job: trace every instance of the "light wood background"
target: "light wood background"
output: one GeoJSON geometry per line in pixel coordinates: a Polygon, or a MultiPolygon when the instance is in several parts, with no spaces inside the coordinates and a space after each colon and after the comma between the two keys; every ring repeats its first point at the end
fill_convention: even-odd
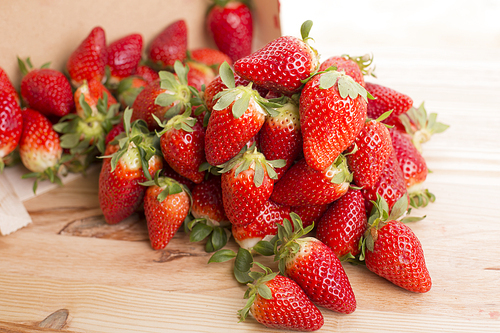
{"type": "MultiPolygon", "coordinates": [[[[418,106],[424,100],[428,111],[439,113],[438,120],[451,125],[446,132],[435,136],[423,146],[425,157],[431,170],[425,185],[437,196],[437,202],[415,213],[428,216],[425,220],[410,225],[422,243],[433,282],[432,291],[422,295],[407,292],[376,276],[362,267],[345,266],[359,305],[353,314],[343,316],[324,309],[325,324],[320,332],[500,332],[500,220],[498,210],[500,195],[500,51],[497,25],[490,26],[487,19],[498,9],[495,2],[478,1],[485,13],[470,12],[478,28],[490,27],[476,39],[460,30],[453,34],[455,25],[439,27],[437,14],[420,9],[422,29],[418,29],[416,15],[407,23],[401,16],[417,9],[402,6],[394,8],[384,6],[378,10],[397,16],[396,27],[386,20],[373,29],[368,25],[353,30],[346,26],[343,11],[334,11],[330,21],[314,26],[311,34],[316,36],[316,46],[325,59],[328,55],[374,53],[377,68],[378,82],[410,95],[418,106]],[[337,44],[333,33],[353,33],[353,41],[340,36],[337,44]],[[416,37],[411,42],[403,37],[406,30],[416,37]],[[377,30],[377,39],[366,36],[377,30]],[[383,33],[387,33],[389,42],[384,41],[383,33]]],[[[137,215],[115,226],[108,226],[103,221],[97,198],[98,171],[83,179],[78,179],[65,186],[23,202],[33,220],[32,224],[8,236],[0,237],[0,332],[60,332],[56,329],[38,329],[38,323],[58,309],[68,309],[69,317],[61,330],[71,332],[272,332],[251,319],[237,324],[236,311],[246,303],[242,298],[245,289],[231,278],[231,263],[206,265],[209,257],[203,250],[202,244],[190,244],[185,233],[178,233],[164,251],[153,251],[148,242],[144,220],[137,215]]],[[[283,24],[283,32],[293,34],[292,24],[299,27],[307,12],[287,6],[296,6],[293,1],[282,1],[282,14],[289,13],[283,24]]],[[[446,17],[449,23],[463,18],[453,5],[446,17]]],[[[374,5],[366,9],[358,9],[365,18],[378,13],[374,5]]],[[[422,1],[430,10],[434,8],[429,2],[422,1]]],[[[378,1],[385,5],[395,1],[378,1]]],[[[232,241],[228,247],[237,249],[232,241]]]]}

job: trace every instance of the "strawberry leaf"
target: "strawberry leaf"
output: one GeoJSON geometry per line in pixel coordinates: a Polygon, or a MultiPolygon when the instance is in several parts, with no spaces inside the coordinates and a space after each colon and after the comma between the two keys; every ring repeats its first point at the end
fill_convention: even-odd
{"type": "Polygon", "coordinates": [[[266,256],[270,256],[274,254],[274,246],[271,242],[265,241],[259,241],[253,248],[253,250],[262,255],[266,256]]]}
{"type": "Polygon", "coordinates": [[[310,39],[309,34],[313,24],[314,23],[310,20],[306,20],[301,26],[300,32],[301,30],[301,36],[304,41],[310,39]]]}
{"type": "Polygon", "coordinates": [[[235,119],[239,118],[248,110],[250,102],[251,94],[244,92],[241,96],[240,98],[236,99],[235,103],[233,105],[232,109],[232,113],[235,119]]]}
{"type": "Polygon", "coordinates": [[[218,250],[224,247],[227,243],[227,235],[223,228],[219,227],[214,227],[210,239],[211,247],[212,247],[209,252],[217,251],[218,250]]]}
{"type": "Polygon", "coordinates": [[[239,248],[235,261],[235,269],[236,269],[242,272],[247,272],[251,269],[253,260],[253,257],[249,250],[243,248],[239,248]]]}
{"type": "Polygon", "coordinates": [[[219,70],[219,74],[222,81],[228,88],[235,88],[235,81],[234,74],[229,64],[225,61],[220,65],[219,70]]]}
{"type": "Polygon", "coordinates": [[[408,197],[406,193],[401,197],[401,198],[396,201],[391,210],[390,214],[388,218],[390,220],[396,220],[403,216],[407,211],[408,209],[408,197]]]}
{"type": "Polygon", "coordinates": [[[227,261],[232,259],[236,257],[236,253],[234,251],[227,249],[223,249],[214,253],[210,258],[208,262],[209,263],[215,262],[219,263],[227,261]]]}
{"type": "Polygon", "coordinates": [[[257,287],[257,291],[260,296],[266,299],[272,299],[272,293],[270,289],[267,285],[263,284],[258,284],[257,287]]]}
{"type": "Polygon", "coordinates": [[[235,277],[238,282],[244,284],[249,283],[253,281],[253,278],[249,276],[250,271],[241,271],[234,267],[233,272],[233,273],[235,277]]]}
{"type": "Polygon", "coordinates": [[[331,70],[333,71],[328,71],[324,73],[320,76],[319,83],[319,88],[322,89],[328,89],[332,87],[336,84],[337,80],[341,74],[340,72],[331,70]]]}
{"type": "Polygon", "coordinates": [[[263,182],[265,175],[264,169],[261,163],[257,162],[255,163],[254,182],[254,183],[257,188],[261,186],[263,182]]]}
{"type": "Polygon", "coordinates": [[[210,226],[204,223],[197,223],[193,228],[190,234],[189,238],[190,242],[197,242],[201,241],[207,237],[213,230],[214,229],[210,226]]]}
{"type": "Polygon", "coordinates": [[[218,99],[216,103],[213,107],[213,111],[214,110],[218,111],[223,110],[230,106],[235,100],[240,92],[238,90],[234,89],[229,89],[231,90],[225,90],[217,94],[214,98],[218,98],[218,99]]]}

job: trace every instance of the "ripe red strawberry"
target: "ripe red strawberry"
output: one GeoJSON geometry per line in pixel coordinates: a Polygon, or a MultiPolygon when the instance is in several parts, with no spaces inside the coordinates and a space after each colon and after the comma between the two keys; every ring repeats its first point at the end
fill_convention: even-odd
{"type": "Polygon", "coordinates": [[[245,307],[238,312],[242,322],[246,318],[249,312],[260,323],[267,327],[274,329],[280,329],[298,331],[315,331],[321,328],[325,322],[322,314],[316,306],[311,301],[298,284],[291,279],[271,272],[267,269],[266,274],[255,275],[256,279],[249,287],[245,295],[248,301],[245,307]]]}
{"type": "Polygon", "coordinates": [[[378,179],[389,157],[393,150],[391,138],[387,127],[378,120],[368,120],[356,138],[353,144],[347,149],[345,154],[347,159],[348,165],[353,175],[353,180],[356,185],[360,187],[372,187],[378,179]]]}
{"type": "Polygon", "coordinates": [[[176,75],[166,71],[161,71],[160,81],[155,81],[148,84],[137,96],[133,104],[132,122],[138,119],[143,119],[147,124],[150,130],[161,128],[158,123],[154,118],[153,115],[157,117],[162,122],[184,112],[186,106],[190,101],[192,95],[187,83],[187,72],[180,62],[176,62],[175,67],[176,75]]]}
{"type": "Polygon", "coordinates": [[[110,72],[110,76],[109,80],[110,84],[115,84],[134,73],[139,64],[142,55],[143,41],[142,35],[138,34],[130,34],[119,39],[108,45],[107,50],[107,66],[109,66],[110,72]]]}
{"type": "Polygon", "coordinates": [[[233,74],[227,63],[221,65],[221,74],[222,82],[229,88],[222,91],[215,96],[218,100],[214,106],[209,119],[205,139],[205,152],[208,163],[212,165],[219,165],[225,163],[238,154],[248,141],[256,135],[264,124],[266,114],[272,111],[267,106],[268,101],[264,99],[254,90],[250,87],[246,86],[235,86],[235,82],[233,74]]]}
{"type": "Polygon", "coordinates": [[[284,167],[275,169],[280,179],[297,158],[302,151],[302,137],[300,127],[299,111],[298,106],[292,99],[288,98],[283,106],[275,110],[280,113],[276,116],[271,116],[267,117],[264,124],[259,132],[259,146],[260,150],[268,160],[284,159],[286,163],[284,167]]]}
{"type": "Polygon", "coordinates": [[[252,222],[246,225],[232,226],[232,234],[235,240],[241,248],[250,249],[254,247],[259,241],[264,240],[270,241],[278,232],[277,223],[282,224],[285,218],[289,219],[291,210],[289,206],[280,205],[268,200],[262,209],[252,222]]]}
{"type": "Polygon", "coordinates": [[[208,48],[199,48],[189,52],[189,58],[194,61],[205,64],[205,65],[209,66],[218,73],[219,68],[222,63],[226,62],[230,65],[232,65],[232,61],[230,57],[224,53],[216,49],[208,48]]]}
{"type": "Polygon", "coordinates": [[[279,93],[290,95],[298,92],[303,86],[302,80],[309,78],[311,74],[317,70],[319,63],[317,52],[307,44],[309,31],[312,25],[312,21],[306,21],[301,28],[302,39],[290,36],[282,36],[272,41],[259,50],[245,57],[238,60],[234,63],[235,72],[245,79],[253,82],[258,85],[279,93]]]}
{"type": "Polygon", "coordinates": [[[327,59],[320,64],[319,71],[324,71],[330,67],[335,66],[337,71],[341,72],[342,70],[346,74],[350,76],[359,84],[364,87],[365,85],[364,75],[372,75],[373,69],[367,68],[373,63],[373,59],[369,54],[359,57],[351,57],[347,55],[338,56],[334,56],[327,59]]]}
{"type": "Polygon", "coordinates": [[[175,180],[179,183],[183,185],[191,191],[194,188],[196,184],[187,178],[180,175],[169,166],[168,163],[164,163],[163,168],[161,174],[161,176],[171,178],[175,180]]]}
{"type": "Polygon", "coordinates": [[[313,76],[306,84],[301,94],[300,101],[300,119],[303,138],[303,152],[308,165],[315,170],[323,170],[333,163],[339,154],[351,145],[363,127],[366,118],[367,96],[366,90],[349,76],[336,71],[329,71],[313,76]]]}
{"type": "Polygon", "coordinates": [[[154,38],[149,47],[148,53],[148,57],[154,64],[160,68],[172,68],[177,60],[182,62],[186,57],[188,39],[187,26],[185,21],[181,19],[170,24],[154,38]]]}
{"type": "Polygon", "coordinates": [[[24,76],[21,81],[21,95],[27,106],[31,108],[35,109],[46,116],[52,116],[61,117],[66,115],[73,111],[75,106],[72,89],[71,85],[65,75],[59,71],[48,68],[49,63],[44,65],[39,69],[34,69],[29,58],[24,62],[18,58],[18,63],[21,71],[24,76]]]}
{"type": "Polygon", "coordinates": [[[311,225],[317,226],[319,220],[328,208],[330,204],[325,204],[321,205],[315,205],[295,206],[291,206],[290,210],[298,215],[301,219],[303,227],[305,228],[311,225]]]}
{"type": "Polygon", "coordinates": [[[22,134],[19,143],[19,152],[22,163],[29,170],[33,172],[22,177],[36,177],[33,190],[36,192],[37,184],[38,180],[43,180],[47,179],[52,182],[60,183],[58,173],[61,166],[60,162],[62,153],[59,136],[52,127],[52,123],[41,113],[32,109],[24,109],[22,112],[22,134]]]}
{"type": "Polygon", "coordinates": [[[10,79],[6,72],[0,67],[0,91],[4,91],[14,96],[16,101],[19,106],[20,104],[19,96],[10,79]]]}
{"type": "Polygon", "coordinates": [[[377,84],[366,82],[365,87],[368,92],[375,98],[368,101],[367,114],[369,118],[376,119],[380,117],[384,113],[392,110],[391,115],[384,122],[390,123],[394,117],[395,118],[409,110],[413,104],[413,100],[407,95],[396,91],[388,87],[377,84]]]}
{"type": "Polygon", "coordinates": [[[393,151],[388,159],[380,176],[376,183],[372,186],[363,188],[362,190],[365,201],[366,210],[369,214],[372,209],[373,205],[371,201],[375,201],[377,198],[377,194],[383,197],[388,204],[390,212],[395,202],[407,193],[406,182],[405,178],[398,161],[395,152],[393,151]]]}
{"type": "Polygon", "coordinates": [[[3,159],[16,149],[20,140],[23,126],[22,124],[23,116],[15,94],[7,88],[5,89],[0,89],[0,172],[2,172],[5,164],[3,159]]]}
{"type": "Polygon", "coordinates": [[[312,230],[312,226],[303,229],[300,218],[296,214],[290,213],[293,224],[288,220],[284,220],[284,226],[278,225],[278,233],[279,237],[275,253],[275,260],[279,260],[279,266],[280,272],[293,280],[303,289],[305,293],[315,304],[340,313],[352,313],[356,308],[356,300],[349,281],[340,261],[332,250],[326,245],[314,237],[301,237],[312,230]]]}
{"type": "Polygon", "coordinates": [[[429,141],[432,135],[437,133],[441,133],[446,130],[449,126],[443,123],[437,121],[437,113],[431,113],[428,115],[423,102],[418,108],[412,107],[406,112],[386,123],[393,125],[399,130],[408,134],[411,138],[413,143],[419,152],[422,152],[421,144],[429,141]]]}
{"type": "Polygon", "coordinates": [[[162,131],[158,133],[160,140],[161,150],[166,162],[178,173],[196,183],[201,183],[205,176],[206,171],[199,171],[201,165],[206,162],[205,154],[204,150],[205,146],[205,132],[203,126],[195,118],[191,117],[191,110],[187,108],[184,114],[175,116],[166,123],[162,131]]]}
{"type": "Polygon", "coordinates": [[[253,36],[253,23],[252,12],[243,1],[219,0],[214,0],[212,5],[208,10],[206,21],[207,28],[218,49],[222,52],[226,54],[234,61],[250,54],[251,52],[253,36]]]}
{"type": "Polygon", "coordinates": [[[392,140],[392,144],[399,163],[406,181],[406,185],[410,199],[410,204],[415,208],[427,206],[428,202],[435,202],[435,196],[422,186],[428,174],[428,169],[424,158],[413,144],[409,135],[400,132],[394,129],[389,130],[392,140]]]}
{"type": "Polygon", "coordinates": [[[191,191],[192,198],[193,202],[191,210],[192,215],[197,219],[206,219],[208,224],[215,226],[229,226],[229,221],[225,213],[223,205],[221,181],[221,177],[217,176],[210,176],[209,178],[200,183],[195,185],[191,191]]]}
{"type": "Polygon", "coordinates": [[[360,190],[356,189],[349,189],[347,193],[339,199],[330,205],[317,224],[316,233],[316,237],[330,248],[341,261],[343,258],[356,256],[360,253],[359,242],[365,231],[367,226],[364,198],[360,190]]]}
{"type": "Polygon", "coordinates": [[[376,218],[370,218],[371,222],[365,234],[363,242],[363,253],[360,259],[364,259],[367,268],[371,271],[400,287],[413,292],[424,293],[429,291],[432,285],[431,278],[428,270],[426,266],[424,254],[421,244],[417,237],[407,225],[397,220],[407,207],[407,199],[403,197],[390,214],[387,218],[381,218],[383,211],[387,209],[387,204],[380,204],[380,199],[377,203],[377,213],[376,218]]]}
{"type": "Polygon", "coordinates": [[[205,248],[206,252],[212,252],[220,250],[226,245],[231,233],[229,227],[230,223],[225,213],[223,205],[221,181],[221,176],[209,175],[207,179],[200,183],[195,185],[191,192],[192,200],[191,213],[194,218],[186,225],[190,231],[190,242],[197,242],[206,239],[205,248]]]}
{"type": "Polygon", "coordinates": [[[340,154],[336,161],[328,168],[323,171],[317,171],[308,166],[305,159],[300,160],[289,169],[275,185],[271,196],[271,200],[284,205],[294,206],[315,205],[321,205],[331,203],[339,198],[347,192],[352,176],[349,172],[345,158],[340,154]]]}
{"type": "Polygon", "coordinates": [[[143,186],[148,186],[144,198],[144,210],[146,218],[150,242],[153,249],[158,250],[165,248],[173,237],[184,221],[188,214],[190,209],[190,198],[186,189],[181,185],[172,179],[168,178],[154,178],[156,179],[148,182],[142,183],[143,186]]]}
{"type": "Polygon", "coordinates": [[[124,132],[125,132],[125,128],[124,127],[123,122],[122,122],[113,126],[111,130],[107,133],[105,140],[105,147],[107,147],[109,143],[113,141],[115,138],[115,137],[124,132]]]}
{"type": "Polygon", "coordinates": [[[162,169],[163,160],[159,154],[160,150],[157,142],[156,135],[149,133],[143,121],[137,121],[130,125],[131,109],[126,109],[124,116],[124,124],[125,132],[115,138],[126,141],[121,149],[118,145],[110,144],[106,147],[105,154],[99,178],[99,190],[98,195],[100,206],[107,223],[112,224],[118,223],[132,214],[141,205],[146,189],[138,183],[144,182],[159,170],[162,169]],[[144,170],[148,170],[148,174],[144,174],[144,170]]]}
{"type": "Polygon", "coordinates": [[[240,153],[223,166],[221,182],[224,208],[227,216],[233,225],[244,225],[252,222],[263,209],[273,190],[274,182],[277,176],[273,168],[280,165],[280,161],[267,161],[263,155],[257,151],[255,147],[248,150],[245,148],[240,153]]]}
{"type": "Polygon", "coordinates": [[[66,69],[73,85],[77,87],[82,84],[84,80],[90,81],[92,79],[96,79],[101,82],[104,77],[107,58],[106,38],[103,28],[98,26],[92,29],[92,30],[89,34],[72,53],[69,58],[66,65],[66,69]]]}
{"type": "Polygon", "coordinates": [[[155,81],[159,79],[159,75],[157,71],[148,66],[139,64],[139,65],[134,73],[134,75],[140,76],[141,77],[149,83],[155,81]]]}

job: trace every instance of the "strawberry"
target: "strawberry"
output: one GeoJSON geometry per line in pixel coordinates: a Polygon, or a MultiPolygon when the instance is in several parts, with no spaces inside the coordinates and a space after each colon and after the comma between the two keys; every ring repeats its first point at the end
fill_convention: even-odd
{"type": "Polygon", "coordinates": [[[278,232],[277,224],[283,224],[283,220],[286,218],[290,219],[290,207],[277,204],[269,200],[268,200],[262,209],[254,219],[253,221],[245,225],[232,225],[232,234],[239,246],[245,249],[252,249],[259,241],[264,240],[270,241],[278,232]]]}
{"type": "Polygon", "coordinates": [[[152,178],[152,174],[161,169],[163,163],[160,154],[158,139],[154,134],[149,132],[145,123],[141,120],[134,122],[131,126],[130,119],[132,110],[126,109],[124,113],[124,132],[115,138],[121,145],[116,145],[112,142],[107,146],[99,178],[99,188],[98,197],[101,209],[108,224],[116,224],[131,215],[141,204],[147,187],[138,184],[152,178]]]}
{"type": "Polygon", "coordinates": [[[73,86],[77,87],[82,84],[84,80],[90,81],[92,79],[96,79],[101,82],[105,75],[105,67],[107,60],[107,53],[105,32],[102,27],[96,26],[98,27],[93,28],[89,34],[71,54],[66,64],[66,69],[73,85],[73,86]]]}
{"type": "Polygon", "coordinates": [[[115,138],[115,137],[124,132],[125,132],[125,129],[122,121],[112,127],[107,134],[105,138],[105,147],[107,147],[109,143],[113,141],[115,138]]]}
{"type": "Polygon", "coordinates": [[[316,233],[316,237],[325,244],[330,247],[337,257],[341,259],[357,256],[360,252],[359,245],[360,240],[366,229],[367,219],[365,209],[364,198],[360,190],[356,189],[349,189],[347,193],[339,199],[330,205],[317,224],[316,233]]]}
{"type": "Polygon", "coordinates": [[[61,117],[66,115],[73,111],[75,106],[72,89],[71,85],[64,74],[56,70],[48,68],[49,64],[45,64],[39,69],[34,68],[29,58],[24,62],[18,58],[18,62],[20,69],[24,76],[21,81],[21,95],[27,106],[31,108],[35,109],[46,116],[52,116],[61,117]]]}
{"type": "Polygon", "coordinates": [[[24,178],[31,177],[36,177],[33,189],[36,193],[37,181],[46,179],[61,184],[58,175],[61,166],[60,161],[62,153],[59,136],[52,127],[52,123],[41,113],[32,109],[24,109],[22,112],[22,134],[19,143],[19,152],[23,165],[32,172],[23,176],[24,178]]]}
{"type": "Polygon", "coordinates": [[[99,99],[103,99],[104,95],[106,95],[107,104],[107,108],[109,108],[113,105],[118,103],[117,101],[111,93],[106,87],[103,83],[95,79],[88,81],[84,80],[80,86],[75,90],[74,97],[74,101],[76,108],[76,112],[80,117],[84,118],[84,111],[81,103],[79,102],[82,94],[85,101],[89,106],[92,110],[93,114],[97,114],[97,107],[99,99]]]}
{"type": "Polygon", "coordinates": [[[406,185],[411,205],[416,208],[421,207],[425,207],[430,202],[435,202],[435,196],[426,189],[422,189],[422,184],[425,180],[428,173],[428,169],[424,158],[413,144],[409,135],[400,132],[394,129],[389,129],[395,153],[406,181],[406,185]]]}
{"type": "Polygon", "coordinates": [[[86,81],[77,90],[79,98],[78,103],[78,113],[72,113],[60,119],[58,123],[53,126],[54,130],[62,134],[60,138],[61,142],[61,147],[67,150],[65,166],[72,172],[81,172],[86,170],[95,159],[96,156],[104,154],[106,146],[106,138],[109,131],[111,131],[112,127],[120,122],[121,117],[118,113],[118,104],[114,104],[109,106],[107,93],[103,98],[98,98],[93,108],[87,103],[87,99],[94,103],[93,97],[89,97],[88,88],[86,81]]]}
{"type": "Polygon", "coordinates": [[[20,103],[19,96],[10,79],[7,73],[0,67],[0,91],[4,91],[12,95],[15,99],[18,105],[20,105],[20,103]]]}
{"type": "Polygon", "coordinates": [[[300,96],[300,118],[303,141],[303,152],[308,165],[315,170],[323,170],[333,163],[339,154],[351,145],[363,127],[365,121],[368,95],[365,89],[349,76],[336,71],[327,71],[314,76],[307,82],[300,96]]]}
{"type": "Polygon", "coordinates": [[[248,285],[249,287],[244,296],[248,301],[244,308],[238,311],[241,321],[245,320],[249,312],[254,317],[256,321],[272,329],[280,329],[298,331],[315,331],[320,329],[324,323],[324,319],[322,314],[319,310],[311,301],[298,284],[291,279],[270,271],[266,268],[266,273],[252,272],[252,275],[256,278],[254,282],[248,285]]]}
{"type": "Polygon", "coordinates": [[[163,130],[157,133],[160,139],[161,150],[166,162],[178,173],[196,183],[201,183],[205,176],[205,171],[199,171],[201,165],[206,162],[204,149],[205,145],[205,132],[203,126],[195,118],[191,117],[191,109],[189,108],[181,115],[174,116],[166,124],[162,124],[163,130]]]}
{"type": "Polygon", "coordinates": [[[275,109],[280,114],[274,117],[268,116],[264,124],[259,132],[259,146],[260,150],[268,160],[284,159],[286,162],[285,167],[276,169],[279,180],[298,157],[302,150],[302,138],[300,128],[299,110],[297,104],[291,98],[287,98],[283,107],[275,109]]]}
{"type": "Polygon", "coordinates": [[[309,32],[312,25],[312,21],[306,21],[301,28],[302,39],[290,36],[282,36],[272,41],[259,50],[245,57],[238,60],[234,63],[235,72],[245,79],[253,82],[258,85],[279,93],[290,95],[298,92],[303,86],[302,80],[309,78],[311,74],[317,70],[319,63],[317,52],[307,44],[309,32]]]}
{"type": "Polygon", "coordinates": [[[413,292],[422,293],[428,292],[431,288],[432,284],[429,272],[426,266],[424,254],[421,244],[417,237],[407,225],[397,220],[408,209],[408,202],[406,197],[402,197],[394,206],[390,214],[387,213],[387,203],[379,196],[375,205],[377,213],[370,217],[369,226],[364,236],[362,243],[362,253],[360,259],[365,261],[366,267],[371,271],[400,287],[413,292]]]}
{"type": "Polygon", "coordinates": [[[0,89],[0,172],[2,172],[5,165],[4,158],[16,149],[20,140],[23,127],[22,123],[23,121],[22,112],[16,97],[17,95],[7,88],[3,89],[0,89]]]}
{"type": "Polygon", "coordinates": [[[257,151],[256,147],[248,149],[245,147],[242,151],[227,163],[223,165],[221,182],[224,208],[227,216],[233,225],[243,225],[253,222],[263,209],[273,190],[274,182],[277,176],[273,168],[283,165],[282,161],[267,161],[262,153],[257,151]]]}
{"type": "Polygon", "coordinates": [[[253,20],[252,13],[248,6],[242,1],[220,0],[214,0],[207,13],[206,22],[207,30],[219,50],[230,57],[234,61],[250,54],[252,46],[253,34],[253,20]]]}
{"type": "Polygon", "coordinates": [[[369,214],[373,206],[372,201],[376,201],[377,194],[383,197],[388,204],[390,212],[395,202],[407,193],[406,182],[405,178],[398,161],[394,149],[387,161],[379,178],[375,184],[370,187],[366,187],[362,189],[363,196],[365,197],[365,204],[366,210],[369,214]]]}
{"type": "Polygon", "coordinates": [[[167,120],[183,112],[186,106],[191,100],[192,94],[187,84],[187,69],[178,60],[175,64],[176,75],[166,71],[160,71],[160,81],[155,81],[147,85],[137,96],[133,104],[132,122],[138,119],[142,119],[147,123],[149,130],[160,129],[159,123],[153,118],[153,114],[161,121],[167,120]]]}
{"type": "Polygon", "coordinates": [[[268,101],[264,99],[254,90],[249,86],[235,86],[235,80],[232,72],[228,64],[224,63],[221,67],[220,75],[223,83],[229,88],[220,92],[215,96],[218,100],[214,106],[209,119],[205,139],[205,152],[208,163],[212,165],[219,165],[225,163],[238,154],[248,141],[256,135],[264,124],[266,114],[274,112],[268,106],[268,101]]]}
{"type": "Polygon", "coordinates": [[[109,66],[110,74],[108,81],[109,84],[115,85],[120,81],[134,73],[141,59],[143,44],[143,39],[141,34],[130,34],[119,39],[108,45],[107,50],[107,66],[109,66]]]}
{"type": "Polygon", "coordinates": [[[216,226],[229,226],[229,221],[224,211],[222,195],[221,178],[220,176],[210,176],[209,178],[200,183],[195,185],[191,191],[192,199],[193,201],[191,211],[192,215],[197,219],[205,219],[209,225],[216,226]]]}
{"type": "Polygon", "coordinates": [[[148,186],[144,198],[144,210],[146,218],[149,237],[151,245],[154,250],[164,249],[168,244],[182,224],[189,213],[190,207],[190,197],[186,189],[181,185],[172,179],[155,177],[155,179],[147,182],[141,183],[144,186],[148,186]]]}
{"type": "Polygon", "coordinates": [[[385,125],[381,123],[380,118],[376,120],[368,120],[356,138],[354,142],[345,152],[349,168],[353,175],[353,180],[356,185],[360,187],[372,187],[378,179],[389,157],[393,150],[391,136],[385,125]]]}
{"type": "Polygon", "coordinates": [[[182,185],[184,185],[187,189],[191,191],[194,187],[196,184],[190,180],[185,177],[180,175],[169,166],[168,163],[164,163],[162,171],[161,176],[171,178],[175,180],[182,185]]]}
{"type": "Polygon", "coordinates": [[[411,138],[413,143],[419,152],[422,152],[421,144],[428,142],[433,134],[444,132],[449,126],[443,123],[437,121],[437,113],[431,113],[428,115],[423,102],[418,108],[412,107],[406,112],[402,114],[397,118],[393,119],[393,121],[388,123],[397,127],[402,131],[407,133],[411,138]]]}
{"type": "Polygon", "coordinates": [[[160,34],[153,39],[149,47],[148,54],[148,59],[153,62],[154,65],[162,69],[169,68],[173,68],[175,61],[183,61],[186,57],[188,39],[187,26],[185,21],[182,19],[171,23],[165,29],[160,32],[160,34]]]}
{"type": "Polygon", "coordinates": [[[211,252],[218,251],[226,245],[231,233],[228,227],[231,225],[224,211],[222,193],[221,176],[209,175],[207,179],[200,183],[195,185],[192,190],[192,201],[191,214],[195,218],[187,223],[187,227],[190,232],[190,242],[198,242],[207,239],[205,246],[205,252],[211,252]]]}
{"type": "Polygon", "coordinates": [[[207,65],[198,62],[192,61],[185,61],[186,65],[189,66],[189,71],[187,75],[188,84],[193,87],[200,91],[202,90],[202,87],[207,85],[214,79],[216,75],[213,69],[207,65]]]}
{"type": "Polygon", "coordinates": [[[368,102],[367,114],[369,118],[375,119],[379,117],[384,113],[392,110],[391,114],[385,121],[389,123],[395,118],[409,110],[413,104],[413,100],[407,95],[394,90],[388,87],[377,84],[366,82],[365,86],[366,90],[375,98],[368,102]]]}
{"type": "Polygon", "coordinates": [[[121,80],[117,87],[115,92],[117,99],[120,104],[122,108],[132,107],[134,102],[138,95],[144,88],[148,83],[145,79],[139,76],[130,76],[121,80]]]}
{"type": "Polygon", "coordinates": [[[320,64],[319,71],[323,71],[327,70],[330,66],[335,66],[337,71],[342,72],[350,76],[359,84],[364,87],[365,85],[364,75],[373,75],[373,69],[368,67],[373,63],[373,59],[369,54],[359,57],[352,57],[348,55],[336,56],[331,57],[327,59],[320,64]]]}
{"type": "Polygon", "coordinates": [[[158,72],[148,66],[139,64],[139,65],[134,73],[134,75],[141,77],[149,83],[155,81],[159,79],[159,75],[158,72]]]}
{"type": "Polygon", "coordinates": [[[198,48],[188,52],[188,58],[193,61],[199,62],[208,66],[218,73],[219,68],[222,63],[226,62],[230,65],[232,65],[232,61],[230,57],[224,53],[216,49],[208,48],[198,48]]]}
{"type": "Polygon", "coordinates": [[[312,230],[312,225],[304,229],[299,216],[291,212],[292,223],[288,220],[283,221],[283,226],[278,225],[278,238],[275,248],[275,260],[279,261],[280,272],[293,280],[303,289],[305,293],[315,304],[340,313],[353,313],[356,307],[356,300],[349,281],[340,261],[332,250],[326,245],[314,237],[301,237],[312,230]]]}
{"type": "Polygon", "coordinates": [[[301,219],[303,227],[305,228],[309,226],[314,224],[316,226],[318,221],[328,208],[330,204],[325,204],[321,205],[313,205],[293,206],[289,209],[293,212],[298,215],[301,219]]]}
{"type": "Polygon", "coordinates": [[[347,192],[352,176],[349,172],[345,158],[340,154],[336,161],[328,168],[323,171],[318,171],[313,169],[306,163],[305,159],[302,159],[292,166],[274,186],[273,192],[271,196],[271,200],[284,205],[294,206],[315,205],[322,205],[330,203],[338,199],[347,192]]]}

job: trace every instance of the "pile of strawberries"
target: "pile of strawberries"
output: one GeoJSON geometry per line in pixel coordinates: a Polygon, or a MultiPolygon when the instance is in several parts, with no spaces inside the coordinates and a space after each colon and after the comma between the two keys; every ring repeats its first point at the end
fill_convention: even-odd
{"type": "Polygon", "coordinates": [[[436,198],[422,186],[428,172],[420,147],[432,134],[444,131],[447,126],[436,121],[436,114],[427,115],[423,104],[415,108],[410,97],[385,86],[365,81],[365,76],[373,76],[371,56],[354,57],[339,55],[320,61],[317,51],[309,45],[312,22],[306,21],[301,28],[302,39],[284,35],[251,54],[252,26],[251,12],[243,2],[217,1],[208,11],[207,26],[218,49],[187,50],[187,27],[184,19],[171,23],[150,44],[143,58],[143,40],[141,34],[132,34],[108,44],[102,27],[95,27],[68,58],[64,73],[48,67],[34,68],[30,59],[18,60],[23,75],[19,95],[4,72],[0,70],[0,167],[14,163],[16,154],[30,173],[25,176],[56,182],[67,172],[84,172],[93,163],[102,161],[99,183],[99,201],[106,223],[117,224],[138,210],[145,213],[152,249],[164,249],[182,224],[193,242],[204,241],[206,252],[215,252],[209,262],[223,262],[234,258],[234,275],[238,282],[248,284],[248,303],[239,313],[242,321],[250,312],[257,321],[274,328],[313,331],[325,323],[319,306],[345,314],[355,312],[356,298],[340,261],[363,263],[371,271],[407,290],[422,293],[431,290],[431,281],[420,242],[405,222],[420,219],[407,216],[411,208],[423,207],[436,198]],[[253,259],[257,255],[274,256],[279,273],[253,259]],[[237,253],[224,248],[231,235],[240,247],[237,253]],[[228,23],[230,15],[239,15],[240,26],[228,23]]]}

